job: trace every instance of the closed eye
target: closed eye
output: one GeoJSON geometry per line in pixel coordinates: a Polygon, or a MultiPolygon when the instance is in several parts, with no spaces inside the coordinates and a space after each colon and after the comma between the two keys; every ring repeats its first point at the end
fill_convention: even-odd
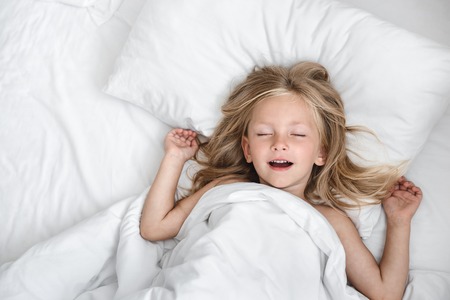
{"type": "Polygon", "coordinates": [[[269,133],[258,133],[255,135],[260,136],[269,136],[273,134],[269,133]]]}
{"type": "Polygon", "coordinates": [[[299,137],[304,137],[307,135],[303,134],[291,134],[291,135],[299,137]]]}

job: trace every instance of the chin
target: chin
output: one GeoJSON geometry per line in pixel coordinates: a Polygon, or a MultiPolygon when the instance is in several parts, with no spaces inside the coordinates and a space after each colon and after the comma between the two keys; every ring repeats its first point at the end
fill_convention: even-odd
{"type": "Polygon", "coordinates": [[[290,186],[282,183],[274,183],[272,184],[268,184],[269,186],[279,189],[283,190],[287,190],[289,187],[290,186]]]}

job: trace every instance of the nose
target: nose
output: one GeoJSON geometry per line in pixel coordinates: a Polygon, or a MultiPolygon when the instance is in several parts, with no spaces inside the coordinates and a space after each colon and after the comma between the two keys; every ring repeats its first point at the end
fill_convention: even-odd
{"type": "Polygon", "coordinates": [[[271,148],[272,148],[273,151],[284,151],[288,150],[288,146],[285,140],[279,137],[277,137],[274,141],[274,142],[271,148]]]}

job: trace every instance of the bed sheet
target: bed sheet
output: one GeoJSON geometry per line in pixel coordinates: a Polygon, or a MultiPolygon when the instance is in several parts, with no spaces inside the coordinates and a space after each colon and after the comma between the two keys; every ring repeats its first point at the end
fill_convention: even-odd
{"type": "MultiPolygon", "coordinates": [[[[420,154],[413,161],[407,175],[416,183],[423,187],[424,199],[413,221],[411,241],[411,268],[409,281],[404,299],[448,299],[450,295],[450,257],[447,253],[450,246],[450,219],[447,215],[450,211],[450,196],[447,190],[448,183],[450,179],[450,139],[448,138],[450,130],[450,108],[447,108],[445,115],[437,124],[420,154]]],[[[341,1],[366,10],[382,18],[406,29],[450,47],[450,1],[444,0],[432,0],[425,2],[417,0],[406,1],[402,0],[383,1],[369,0],[341,0],[341,1]]],[[[371,237],[364,241],[378,259],[381,257],[385,227],[384,225],[385,219],[383,214],[371,237]]]]}
{"type": "MultiPolygon", "coordinates": [[[[0,264],[16,259],[31,246],[56,234],[120,200],[139,193],[149,185],[156,171],[163,152],[162,141],[169,127],[140,109],[101,92],[143,0],[125,0],[117,11],[101,24],[95,20],[90,9],[51,2],[28,0],[0,0],[0,231],[0,264]]],[[[411,273],[405,299],[445,299],[450,296],[450,257],[447,252],[450,247],[450,198],[447,186],[450,179],[450,108],[438,123],[421,153],[415,158],[407,175],[423,188],[425,196],[422,204],[413,221],[411,245],[411,273]]],[[[418,1],[397,0],[378,7],[375,1],[359,2],[355,0],[344,0],[367,9],[393,22],[450,46],[450,29],[448,15],[450,3],[444,0],[433,0],[424,11],[418,1]],[[417,18],[428,24],[424,26],[415,22],[417,18]]],[[[380,218],[374,234],[365,241],[376,257],[380,258],[384,236],[384,219],[380,218]]]]}
{"type": "MultiPolygon", "coordinates": [[[[405,299],[448,299],[450,292],[450,257],[447,252],[450,247],[450,219],[448,215],[450,211],[450,196],[447,189],[450,178],[450,142],[448,138],[448,134],[450,127],[450,109],[447,109],[445,116],[438,123],[430,137],[427,144],[418,156],[413,161],[408,172],[407,176],[423,189],[424,196],[419,209],[413,219],[411,234],[410,253],[410,277],[405,299]],[[424,297],[425,292],[431,292],[432,297],[424,297]]],[[[385,218],[383,214],[369,239],[363,240],[378,260],[380,260],[384,244],[385,226],[385,218]]]]}
{"type": "Polygon", "coordinates": [[[53,235],[121,199],[130,195],[139,193],[150,184],[162,154],[162,140],[169,128],[156,119],[136,108],[100,92],[113,67],[114,58],[118,55],[127,35],[136,10],[142,1],[129,1],[108,21],[100,25],[95,22],[88,9],[58,3],[29,0],[1,0],[0,5],[0,202],[0,264],[18,257],[30,246],[53,235]]]}
{"type": "MultiPolygon", "coordinates": [[[[450,108],[447,108],[445,115],[437,124],[429,138],[428,142],[420,154],[416,157],[411,166],[408,175],[420,185],[424,186],[425,198],[415,219],[414,233],[412,237],[412,256],[411,269],[427,268],[431,270],[444,270],[450,273],[450,257],[444,254],[446,248],[450,247],[450,220],[445,212],[450,212],[450,196],[446,191],[446,184],[450,179],[450,140],[448,136],[450,128],[450,108]],[[430,257],[419,254],[430,254],[430,257]]],[[[408,1],[402,0],[383,1],[369,0],[364,1],[358,0],[339,0],[350,5],[364,9],[376,15],[381,18],[400,26],[410,31],[434,40],[450,48],[450,1],[444,0],[431,0],[426,2],[415,0],[408,1]]],[[[380,226],[374,236],[366,242],[373,250],[381,255],[382,244],[375,246],[374,240],[380,241],[379,236],[383,226],[380,226]]],[[[380,220],[381,225],[385,220],[380,220]]]]}

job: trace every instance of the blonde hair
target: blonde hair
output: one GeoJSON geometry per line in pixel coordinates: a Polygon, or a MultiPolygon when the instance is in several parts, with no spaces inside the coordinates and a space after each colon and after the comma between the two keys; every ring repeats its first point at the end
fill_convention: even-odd
{"type": "Polygon", "coordinates": [[[312,113],[318,129],[320,141],[326,154],[326,163],[322,166],[314,165],[304,193],[306,199],[315,203],[321,203],[337,208],[349,208],[366,204],[369,198],[374,203],[378,203],[382,200],[401,174],[401,168],[397,166],[384,165],[372,166],[361,166],[354,163],[348,155],[346,140],[346,133],[371,132],[366,128],[354,126],[346,126],[346,121],[343,103],[338,93],[331,84],[327,70],[318,63],[308,62],[301,62],[289,68],[278,66],[269,66],[255,69],[246,79],[235,88],[222,108],[223,116],[209,141],[201,145],[198,154],[195,158],[202,168],[194,175],[192,192],[196,191],[215,179],[231,175],[235,178],[255,182],[260,182],[258,176],[252,164],[246,162],[241,145],[242,136],[246,136],[253,109],[260,101],[270,97],[286,94],[292,94],[304,100],[312,113]]]}

